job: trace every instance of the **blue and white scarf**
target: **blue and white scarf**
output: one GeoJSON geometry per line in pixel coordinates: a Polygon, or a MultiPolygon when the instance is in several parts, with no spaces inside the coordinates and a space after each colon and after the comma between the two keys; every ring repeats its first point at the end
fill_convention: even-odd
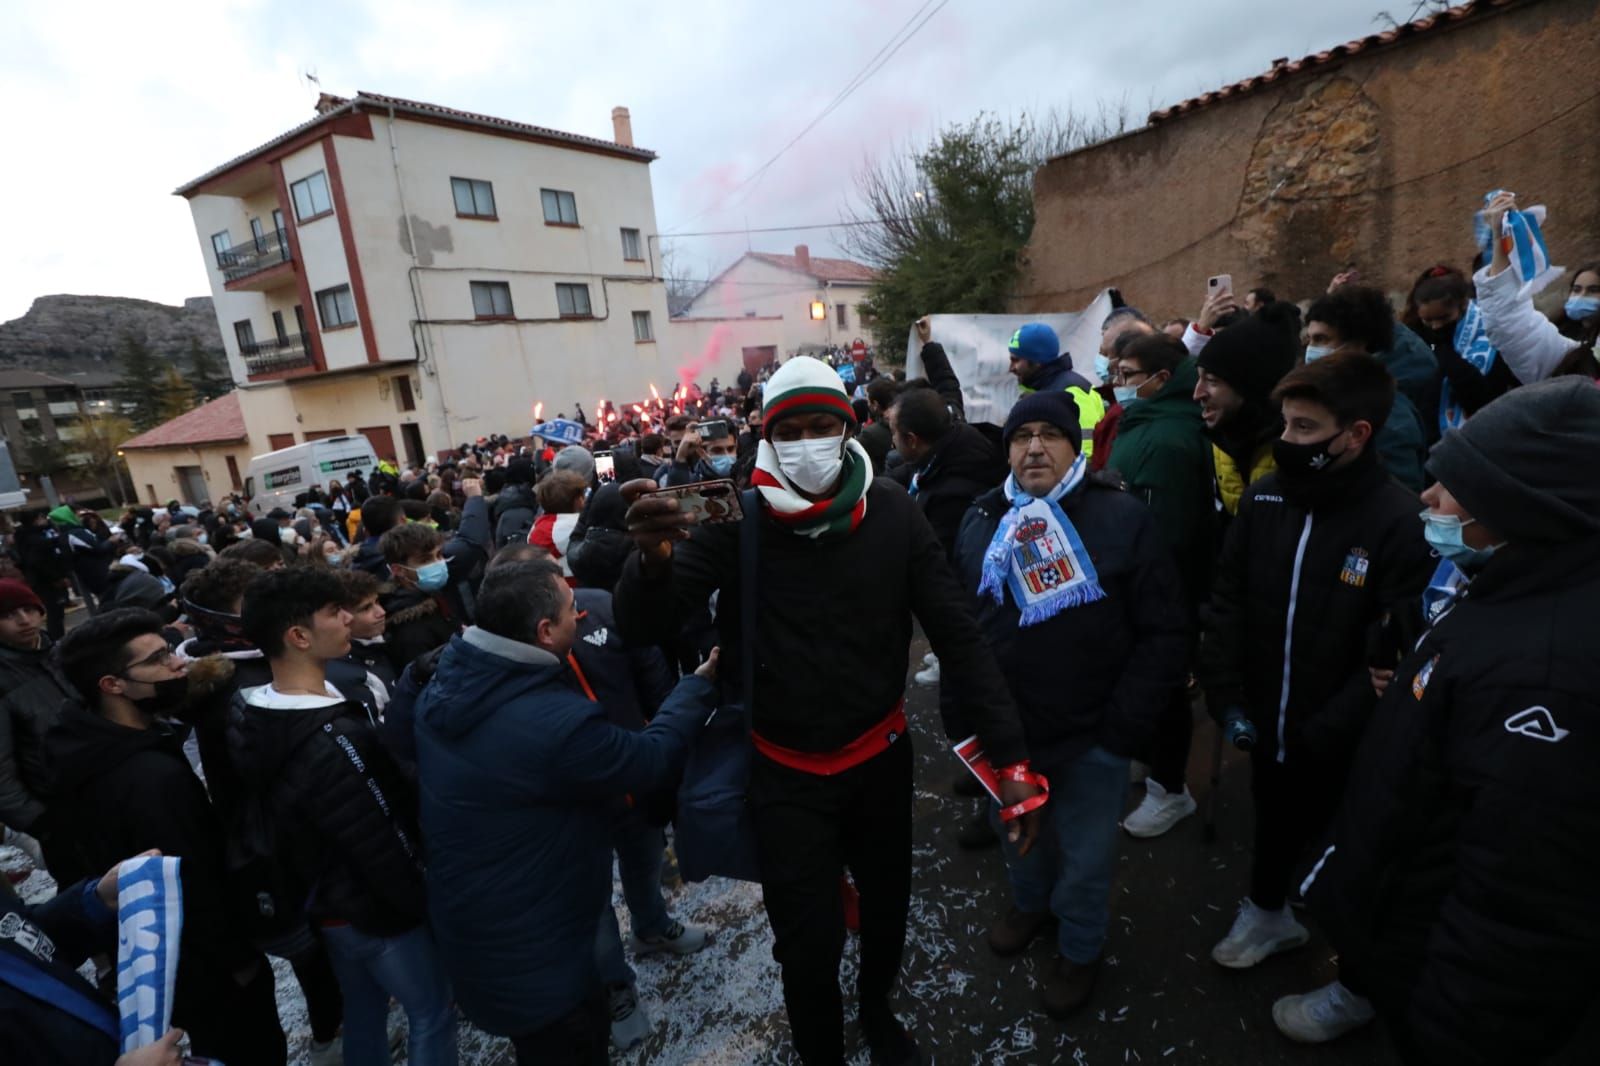
{"type": "Polygon", "coordinates": [[[1083,543],[1058,501],[1081,486],[1087,473],[1086,461],[1080,454],[1061,481],[1044,497],[1035,497],[1021,490],[1014,476],[1008,476],[1003,491],[1012,506],[1002,518],[985,554],[978,595],[989,594],[1001,604],[1007,587],[1021,613],[1019,625],[1028,626],[1050,619],[1063,610],[1105,598],[1098,576],[1083,543]]]}
{"type": "MultiPolygon", "coordinates": [[[[1511,209],[1503,217],[1500,234],[1493,233],[1485,211],[1478,212],[1473,219],[1477,244],[1487,259],[1492,254],[1494,241],[1502,237],[1510,238],[1513,245],[1508,257],[1521,285],[1522,295],[1532,296],[1564,273],[1564,268],[1552,264],[1542,230],[1547,211],[1542,204],[1522,209],[1511,209]]],[[[1484,201],[1487,206],[1501,191],[1494,190],[1485,195],[1484,201]]]]}
{"type": "MultiPolygon", "coordinates": [[[[1497,351],[1488,339],[1483,314],[1477,301],[1473,300],[1468,305],[1454,332],[1453,344],[1460,357],[1486,377],[1496,361],[1497,351]]],[[[1439,419],[1441,432],[1460,427],[1466,419],[1466,413],[1454,397],[1448,378],[1442,378],[1441,385],[1439,419]]]]}
{"type": "Polygon", "coordinates": [[[1430,629],[1452,609],[1468,587],[1470,580],[1462,570],[1449,560],[1442,557],[1422,596],[1423,612],[1426,627],[1430,629]]]}
{"type": "Polygon", "coordinates": [[[118,873],[118,926],[117,997],[124,1054],[161,1040],[170,1027],[183,917],[179,857],[143,856],[121,862],[118,873]]]}

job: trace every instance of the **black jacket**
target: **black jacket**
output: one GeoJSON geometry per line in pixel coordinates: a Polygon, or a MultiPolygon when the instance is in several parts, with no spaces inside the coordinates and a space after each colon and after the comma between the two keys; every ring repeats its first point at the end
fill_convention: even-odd
{"type": "Polygon", "coordinates": [[[1376,702],[1368,673],[1368,644],[1387,612],[1420,596],[1435,566],[1418,517],[1420,500],[1385,472],[1370,449],[1348,467],[1325,474],[1316,500],[1299,500],[1276,473],[1261,478],[1245,491],[1219,561],[1198,658],[1198,670],[1213,715],[1241,706],[1258,730],[1257,756],[1310,757],[1330,767],[1344,767],[1376,702]]]}
{"type": "Polygon", "coordinates": [[[1595,603],[1600,602],[1600,541],[1593,538],[1556,549],[1503,547],[1397,670],[1355,760],[1333,842],[1308,892],[1308,900],[1340,955],[1399,1038],[1426,1052],[1414,1061],[1465,1066],[1543,1061],[1566,1043],[1597,999],[1593,960],[1600,952],[1600,911],[1595,907],[1594,876],[1600,836],[1600,656],[1596,655],[1595,603]]]}
{"type": "Polygon", "coordinates": [[[369,573],[380,580],[387,581],[391,576],[387,563],[379,546],[379,537],[369,537],[358,544],[350,564],[353,568],[369,573]]]}
{"type": "Polygon", "coordinates": [[[41,634],[41,647],[34,651],[24,651],[0,644],[0,822],[22,832],[45,833],[46,802],[43,792],[46,779],[44,738],[59,716],[62,701],[76,696],[55,662],[49,637],[41,634]]]}
{"type": "Polygon", "coordinates": [[[442,594],[429,594],[416,589],[398,587],[380,597],[387,616],[384,647],[398,676],[408,664],[419,656],[445,644],[459,631],[464,622],[458,608],[452,609],[448,587],[442,594]]]}
{"type": "MultiPolygon", "coordinates": [[[[1159,716],[1183,682],[1188,638],[1187,612],[1175,562],[1148,508],[1122,489],[1114,478],[1095,476],[1058,502],[1081,538],[1106,596],[1102,600],[1063,610],[1049,620],[1020,628],[1020,613],[1008,590],[1002,605],[986,594],[976,596],[975,609],[980,631],[995,654],[1020,713],[1030,753],[1035,761],[1067,762],[1095,745],[1129,758],[1139,752],[1153,734],[1159,716]]],[[[1001,488],[979,497],[962,524],[955,554],[956,573],[963,589],[975,595],[981,581],[984,556],[1009,505],[1001,488]]],[[[960,701],[941,692],[941,709],[951,735],[967,736],[960,701]]]]}
{"type": "Polygon", "coordinates": [[[15,547],[19,565],[27,582],[36,590],[55,585],[71,577],[74,572],[74,564],[70,546],[65,535],[53,525],[39,527],[25,524],[18,527],[15,536],[15,547]]]}
{"type": "Polygon", "coordinates": [[[308,888],[307,914],[317,922],[347,922],[368,935],[393,936],[415,927],[425,918],[420,841],[415,821],[415,797],[381,744],[361,705],[336,697],[283,696],[270,689],[251,689],[237,695],[238,715],[229,732],[229,749],[250,802],[262,804],[299,882],[308,888]]]}
{"type": "Polygon", "coordinates": [[[626,504],[621,495],[619,483],[601,485],[592,495],[571,534],[565,560],[575,578],[584,586],[610,591],[616,584],[633,543],[626,531],[626,504]]]}
{"type": "Polygon", "coordinates": [[[522,484],[506,484],[497,496],[491,509],[491,516],[494,532],[493,543],[497,547],[512,543],[524,543],[538,513],[538,506],[531,486],[522,484]]]}
{"type": "Polygon", "coordinates": [[[32,990],[30,994],[8,980],[0,980],[0,1048],[4,1048],[8,1064],[72,1064],[76,1066],[111,1066],[118,1057],[118,1018],[116,1012],[76,970],[90,955],[114,950],[117,936],[116,915],[95,897],[93,881],[68,886],[44,904],[25,905],[5,878],[0,877],[0,957],[0,964],[21,974],[32,990]]]}
{"type": "MultiPolygon", "coordinates": [[[[844,746],[886,717],[903,696],[914,614],[940,657],[946,685],[960,695],[969,720],[992,756],[1004,765],[1027,757],[1021,726],[992,654],[978,639],[969,595],[957,584],[941,544],[918,507],[895,482],[877,478],[868,489],[866,515],[854,533],[834,539],[812,539],[795,534],[763,514],[759,524],[757,573],[759,616],[755,621],[754,729],[778,745],[806,752],[831,752],[844,746]]],[[[615,592],[615,611],[625,637],[634,644],[673,643],[688,619],[719,591],[716,621],[723,656],[719,676],[729,702],[740,702],[744,624],[740,590],[740,525],[701,526],[677,546],[667,574],[646,578],[636,551],[630,556],[615,592]]]]}
{"type": "Polygon", "coordinates": [[[141,730],[117,724],[77,704],[67,704],[47,740],[54,775],[52,789],[62,832],[69,837],[84,869],[104,871],[121,860],[152,848],[181,859],[184,917],[180,946],[180,986],[244,969],[261,957],[240,933],[236,901],[228,887],[223,829],[203,786],[182,750],[182,736],[162,726],[141,730]]]}
{"type": "Polygon", "coordinates": [[[914,479],[916,501],[923,511],[949,558],[954,559],[957,536],[968,510],[977,498],[1002,484],[1009,473],[1007,462],[998,445],[981,431],[963,422],[956,422],[937,444],[931,455],[914,470],[909,463],[898,467],[891,476],[910,490],[914,479]]]}

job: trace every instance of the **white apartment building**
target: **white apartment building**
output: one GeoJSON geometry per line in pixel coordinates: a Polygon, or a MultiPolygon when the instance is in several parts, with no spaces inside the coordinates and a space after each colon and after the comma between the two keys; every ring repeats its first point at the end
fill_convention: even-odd
{"type": "Polygon", "coordinates": [[[656,154],[634,146],[627,109],[613,110],[613,142],[417,102],[363,92],[349,99],[323,95],[314,118],[175,190],[189,201],[252,451],[357,431],[370,437],[380,455],[414,462],[483,434],[525,434],[539,402],[548,418],[580,401],[591,412],[598,398],[643,398],[650,383],[673,381],[673,363],[656,337],[668,320],[664,284],[656,278],[657,232],[649,165],[656,154]]]}
{"type": "Polygon", "coordinates": [[[850,260],[811,256],[807,245],[797,245],[792,255],[748,252],[715,277],[690,303],[683,315],[672,320],[670,332],[673,349],[688,348],[704,352],[702,380],[715,374],[726,384],[742,362],[757,365],[774,356],[783,357],[833,346],[848,348],[857,339],[868,339],[859,308],[875,276],[872,268],[850,260]]]}

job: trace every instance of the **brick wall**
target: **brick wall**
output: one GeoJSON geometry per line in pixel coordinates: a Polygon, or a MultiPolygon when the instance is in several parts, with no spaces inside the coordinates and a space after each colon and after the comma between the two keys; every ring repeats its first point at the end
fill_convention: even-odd
{"type": "Polygon", "coordinates": [[[1195,315],[1210,274],[1232,273],[1237,291],[1265,283],[1282,298],[1305,300],[1323,291],[1331,275],[1351,265],[1401,299],[1418,273],[1440,260],[1468,269],[1474,254],[1470,219],[1486,191],[1502,186],[1551,209],[1546,234],[1555,262],[1569,266],[1600,255],[1600,4],[1593,0],[1531,0],[1480,7],[1469,17],[1303,70],[1256,90],[1173,115],[1132,134],[1051,161],[1035,175],[1036,222],[1015,304],[1017,311],[1065,310],[1085,305],[1101,288],[1114,287],[1151,316],[1195,315]]]}

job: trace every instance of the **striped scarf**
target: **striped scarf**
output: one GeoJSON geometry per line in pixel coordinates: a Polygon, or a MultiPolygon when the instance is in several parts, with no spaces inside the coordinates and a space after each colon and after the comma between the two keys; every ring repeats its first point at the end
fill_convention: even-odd
{"type": "Polygon", "coordinates": [[[141,856],[122,861],[118,871],[118,937],[117,992],[123,1052],[135,1051],[159,1040],[170,1028],[183,918],[183,904],[179,857],[141,856]]]}
{"type": "Polygon", "coordinates": [[[850,439],[845,444],[842,482],[838,494],[828,499],[813,502],[801,494],[782,471],[775,449],[769,440],[761,440],[750,484],[756,489],[767,512],[777,521],[797,534],[815,539],[845,536],[855,531],[866,514],[866,495],[871,483],[872,461],[857,440],[850,439]]]}
{"type": "Polygon", "coordinates": [[[1008,476],[1003,489],[1011,507],[999,522],[984,558],[978,596],[990,595],[996,603],[1003,603],[1007,588],[1020,613],[1019,626],[1027,627],[1050,619],[1063,610],[1106,598],[1087,550],[1059,502],[1082,486],[1087,472],[1084,456],[1079,455],[1061,480],[1044,498],[1034,497],[1021,489],[1014,475],[1008,476]]]}

